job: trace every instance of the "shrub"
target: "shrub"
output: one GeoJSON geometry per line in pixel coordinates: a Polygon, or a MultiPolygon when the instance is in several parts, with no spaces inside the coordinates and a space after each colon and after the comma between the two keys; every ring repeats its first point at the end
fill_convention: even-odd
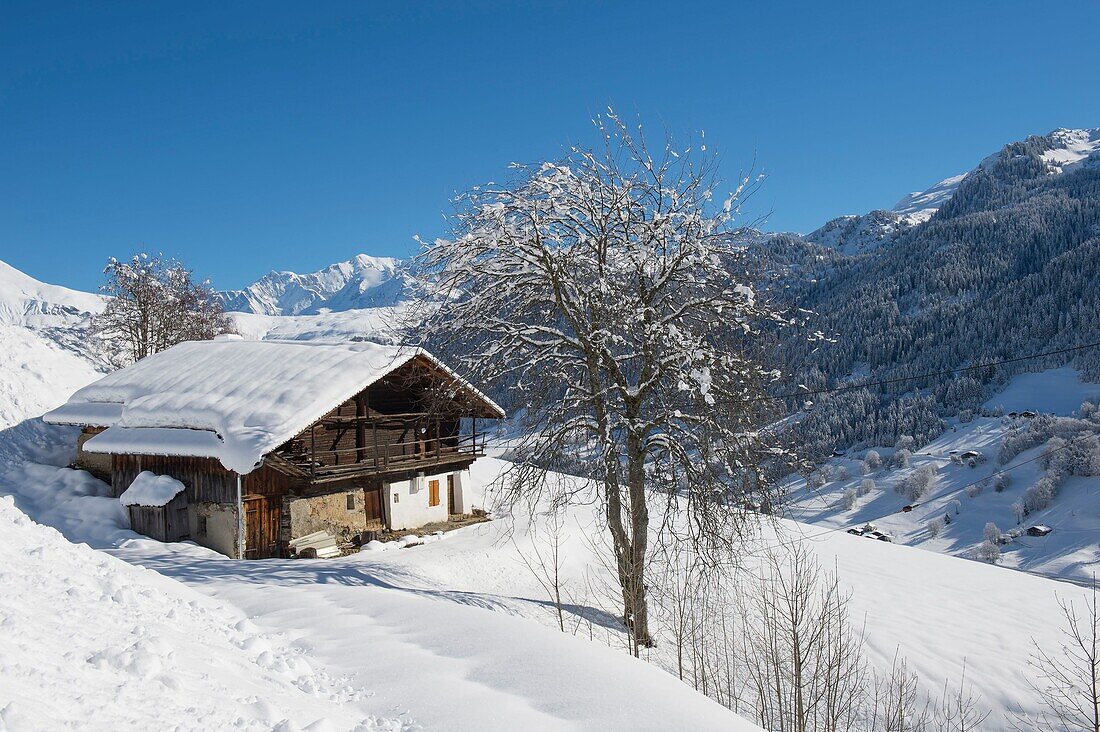
{"type": "Polygon", "coordinates": [[[1000,560],[1001,554],[999,546],[987,540],[973,550],[972,557],[979,561],[995,564],[1000,560]]]}
{"type": "Polygon", "coordinates": [[[946,526],[946,518],[943,516],[939,516],[928,523],[928,533],[931,538],[935,538],[941,535],[946,526]]]}

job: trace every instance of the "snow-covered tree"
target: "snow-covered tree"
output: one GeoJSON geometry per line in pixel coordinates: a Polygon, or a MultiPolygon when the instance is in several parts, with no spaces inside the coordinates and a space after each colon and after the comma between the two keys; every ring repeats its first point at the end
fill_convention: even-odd
{"type": "Polygon", "coordinates": [[[720,202],[713,160],[704,147],[650,149],[642,135],[611,113],[595,121],[605,145],[597,151],[574,148],[560,161],[514,166],[514,182],[477,187],[456,200],[453,236],[426,245],[419,256],[420,284],[433,303],[425,309],[425,336],[460,360],[475,380],[510,389],[510,400],[524,407],[513,466],[499,483],[498,497],[513,505],[546,498],[559,505],[582,499],[582,488],[545,477],[552,470],[581,475],[597,485],[621,589],[625,620],[638,644],[650,644],[645,574],[651,531],[663,533],[666,541],[686,540],[708,559],[735,549],[753,523],[741,507],[769,500],[758,466],[771,452],[759,430],[763,389],[778,376],[760,363],[765,344],[757,325],[780,320],[751,285],[745,250],[728,231],[747,180],[720,202]]]}
{"type": "Polygon", "coordinates": [[[993,564],[998,563],[1001,557],[1000,546],[997,544],[987,539],[978,546],[973,549],[972,555],[975,560],[993,564]]]}
{"type": "Polygon", "coordinates": [[[928,490],[931,486],[936,474],[935,468],[929,464],[914,471],[895,486],[895,491],[910,501],[918,501],[928,490]]]}
{"type": "Polygon", "coordinates": [[[1002,543],[1003,539],[1003,534],[994,522],[989,522],[984,526],[983,535],[984,540],[993,544],[998,545],[1002,543]]]}
{"type": "Polygon", "coordinates": [[[935,538],[942,534],[947,524],[947,520],[945,516],[939,516],[929,521],[927,527],[930,538],[935,538]]]}
{"type": "Polygon", "coordinates": [[[882,466],[882,459],[880,453],[875,450],[869,450],[866,454],[863,461],[864,468],[864,472],[867,473],[873,472],[879,470],[882,466]]]}
{"type": "Polygon", "coordinates": [[[219,301],[207,282],[195,282],[189,269],[176,261],[142,253],[135,255],[127,262],[111,258],[104,270],[107,280],[100,290],[109,297],[103,312],[91,318],[92,331],[102,345],[110,362],[117,366],[127,365],[186,340],[206,340],[222,333],[233,332],[232,324],[225,315],[219,301]]]}
{"type": "Polygon", "coordinates": [[[864,478],[860,483],[857,495],[864,496],[876,489],[876,484],[874,480],[870,478],[864,478]]]}

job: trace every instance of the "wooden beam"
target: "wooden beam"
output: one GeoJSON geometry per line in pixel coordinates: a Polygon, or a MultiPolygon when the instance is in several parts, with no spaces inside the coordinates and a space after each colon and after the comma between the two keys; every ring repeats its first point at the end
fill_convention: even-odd
{"type": "Polygon", "coordinates": [[[366,446],[365,425],[365,419],[367,415],[367,411],[366,392],[361,392],[356,398],[356,446],[358,450],[356,454],[356,462],[362,462],[366,446]]]}

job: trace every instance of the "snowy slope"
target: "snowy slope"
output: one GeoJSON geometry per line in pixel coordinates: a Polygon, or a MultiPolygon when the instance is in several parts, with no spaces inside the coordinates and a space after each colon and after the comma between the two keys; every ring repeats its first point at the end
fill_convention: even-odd
{"type": "Polygon", "coordinates": [[[64,402],[72,392],[102,375],[81,350],[80,345],[88,315],[103,308],[103,299],[99,296],[41,282],[0,261],[0,429],[37,415],[64,402]]]}
{"type": "Polygon", "coordinates": [[[1043,159],[1051,166],[1051,173],[1061,173],[1078,165],[1085,164],[1095,164],[1100,158],[1100,129],[1070,129],[1060,128],[1047,136],[1050,140],[1050,149],[1043,153],[1043,159]]]}
{"type": "MultiPolygon", "coordinates": [[[[1026,421],[1004,417],[979,417],[966,424],[952,421],[950,430],[912,454],[907,468],[883,468],[863,476],[858,459],[865,451],[830,460],[826,471],[833,479],[818,489],[810,489],[801,477],[790,482],[790,515],[800,521],[836,530],[861,526],[870,520],[896,542],[966,558],[982,543],[985,525],[992,521],[1004,532],[1019,526],[1013,507],[1044,473],[1039,457],[1043,450],[1041,446],[1022,452],[1003,466],[996,459],[1005,433],[1026,421]],[[908,500],[894,491],[900,480],[929,465],[937,471],[931,488],[911,513],[900,512],[908,500]],[[1011,480],[1003,491],[995,490],[993,481],[967,493],[966,487],[1008,467],[1011,480]],[[847,510],[843,500],[844,491],[855,490],[868,477],[876,486],[847,510]],[[986,458],[974,467],[953,464],[950,455],[976,451],[986,458]],[[946,515],[952,520],[937,537],[930,534],[929,523],[946,515]]],[[[1050,507],[1027,516],[1023,525],[1045,524],[1055,528],[1046,538],[1021,536],[1002,546],[999,565],[1086,584],[1100,571],[1100,476],[1067,478],[1050,507]]],[[[1003,407],[1006,412],[1028,410],[1065,416],[1073,414],[1085,399],[1100,398],[1100,385],[1081,381],[1073,369],[1064,368],[1017,376],[985,405],[989,408],[1003,407]]],[[[891,448],[877,449],[885,457],[893,453],[891,448]]]]}
{"type": "Polygon", "coordinates": [[[19,326],[0,324],[0,429],[13,425],[25,419],[36,416],[63,403],[71,393],[103,375],[92,363],[79,352],[66,348],[35,330],[19,326]]]}
{"type": "Polygon", "coordinates": [[[99,311],[103,306],[103,297],[41,282],[0,260],[0,324],[40,327],[52,327],[76,324],[91,313],[99,311]]]}
{"type": "Polygon", "coordinates": [[[296,315],[364,308],[391,306],[400,301],[405,282],[402,262],[398,259],[360,254],[350,260],[337,263],[317,272],[302,274],[286,271],[272,271],[245,289],[222,292],[220,296],[226,310],[267,315],[296,315]]]}
{"type": "Polygon", "coordinates": [[[0,572],[0,625],[3,629],[0,662],[0,730],[84,729],[107,730],[165,729],[194,730],[228,729],[271,730],[281,723],[301,728],[322,719],[340,729],[403,729],[403,720],[372,719],[355,708],[366,693],[313,667],[306,655],[283,639],[258,631],[238,609],[203,596],[179,583],[65,539],[54,529],[36,524],[17,509],[10,497],[0,497],[0,533],[5,543],[5,560],[0,572]]]}
{"type": "Polygon", "coordinates": [[[890,211],[899,215],[907,224],[912,225],[923,222],[932,216],[952,195],[967,174],[961,174],[950,177],[938,182],[927,190],[911,193],[903,197],[890,211]]]}
{"type": "MultiPolygon", "coordinates": [[[[227,606],[240,608],[262,632],[300,650],[311,667],[371,695],[343,706],[345,713],[401,716],[431,729],[749,729],[746,725],[655,666],[673,667],[671,643],[648,652],[650,665],[631,659],[620,648],[619,624],[589,591],[594,561],[589,537],[594,507],[573,509],[565,523],[563,576],[569,597],[566,634],[559,633],[545,595],[523,564],[517,550],[532,541],[531,525],[523,515],[468,527],[420,547],[354,555],[334,560],[238,562],[188,544],[164,545],[134,536],[112,522],[100,498],[72,494],[89,491],[84,474],[41,466],[7,475],[4,485],[30,514],[61,526],[70,539],[89,541],[130,562],[158,570],[227,606]],[[74,495],[65,506],[34,496],[74,495]]],[[[819,536],[813,527],[785,522],[787,536],[807,535],[823,566],[834,568],[851,592],[853,617],[866,626],[868,655],[878,668],[887,668],[896,651],[906,657],[928,693],[936,693],[946,678],[958,681],[964,669],[983,707],[992,710],[990,729],[1004,728],[1004,715],[1014,710],[1035,711],[1039,706],[1024,677],[1032,638],[1049,645],[1057,638],[1057,596],[1081,601],[1081,588],[974,562],[836,533],[819,536]]],[[[504,464],[489,458],[474,464],[479,483],[485,484],[504,464]]],[[[763,542],[777,540],[766,528],[763,542]]]]}
{"type": "MultiPolygon", "coordinates": [[[[69,652],[63,626],[81,611],[98,618],[115,609],[115,592],[136,606],[128,617],[104,616],[106,627],[87,640],[88,655],[103,647],[109,660],[103,671],[123,674],[126,683],[98,694],[75,694],[46,685],[39,698],[64,692],[68,703],[54,712],[34,704],[16,704],[32,729],[80,718],[99,700],[120,705],[116,715],[130,711],[123,703],[139,695],[156,703],[142,705],[140,720],[129,721],[105,714],[100,729],[166,728],[181,722],[189,730],[189,714],[176,705],[199,695],[206,730],[236,725],[249,729],[254,719],[270,722],[287,716],[301,725],[323,716],[331,730],[358,729],[356,719],[387,729],[401,723],[442,730],[667,730],[758,730],[654,666],[586,639],[565,636],[530,619],[543,617],[543,606],[526,599],[453,589],[464,577],[443,584],[410,570],[369,559],[415,553],[431,565],[440,555],[421,548],[324,561],[280,560],[253,562],[232,560],[188,543],[165,545],[130,533],[116,500],[104,497],[106,487],[83,472],[40,465],[15,465],[0,480],[0,494],[11,493],[22,511],[62,529],[67,539],[106,549],[116,557],[157,570],[165,577],[124,566],[115,559],[65,542],[54,531],[31,524],[8,502],[1,504],[31,536],[26,551],[31,557],[77,556],[56,579],[30,580],[41,564],[30,564],[12,597],[48,618],[46,625],[13,653],[9,634],[0,635],[0,658],[16,658],[27,685],[43,683],[25,654],[40,640],[39,666],[51,668],[82,658],[84,644],[69,652]],[[183,585],[213,598],[209,612],[179,606],[179,597],[193,601],[194,593],[183,585]],[[213,661],[212,691],[204,696],[193,682],[213,661]],[[125,670],[134,657],[152,670],[133,683],[125,670]],[[49,610],[69,586],[76,588],[70,609],[49,610]],[[159,677],[165,667],[176,670],[176,687],[164,686],[159,677]],[[123,567],[116,583],[103,567],[123,567]]],[[[78,664],[72,688],[102,690],[105,678],[78,664]]],[[[484,563],[491,574],[516,571],[507,549],[484,563]]],[[[35,441],[61,442],[72,436],[59,428],[35,433],[35,441]]],[[[0,709],[8,703],[6,686],[0,685],[0,709]]],[[[493,554],[492,537],[476,551],[493,554]]],[[[12,530],[0,520],[0,535],[7,537],[12,530]]]]}

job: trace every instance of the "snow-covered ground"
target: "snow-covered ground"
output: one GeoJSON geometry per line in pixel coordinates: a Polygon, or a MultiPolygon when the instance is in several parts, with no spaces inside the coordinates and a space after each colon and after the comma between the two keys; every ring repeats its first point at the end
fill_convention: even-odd
{"type": "MultiPolygon", "coordinates": [[[[31,674],[38,696],[0,686],[27,720],[45,725],[47,711],[30,700],[62,695],[65,703],[48,711],[61,719],[113,705],[115,715],[130,713],[129,694],[189,696],[197,653],[227,672],[214,676],[217,689],[192,706],[246,727],[289,718],[299,725],[324,717],[333,730],[360,724],[419,725],[430,729],[748,729],[753,727],[656,667],[668,664],[668,643],[650,652],[652,664],[631,658],[619,647],[619,625],[584,589],[595,562],[588,538],[593,518],[591,506],[575,509],[565,522],[563,578],[569,590],[566,634],[558,632],[551,604],[518,554],[532,540],[525,516],[471,526],[424,545],[326,560],[234,561],[188,543],[164,545],[129,532],[117,501],[102,497],[103,486],[82,472],[42,465],[10,468],[0,484],[16,501],[3,503],[4,518],[31,538],[13,553],[21,582],[14,595],[50,619],[37,636],[36,655],[10,656],[46,670],[95,656],[111,660],[65,672],[78,678],[31,674]],[[46,612],[69,587],[79,587],[65,614],[88,607],[111,628],[57,642],[64,623],[79,624],[75,616],[46,612]],[[108,612],[122,612],[114,596],[124,584],[133,607],[119,631],[108,612]],[[103,553],[64,542],[59,535],[18,515],[16,505],[33,518],[58,526],[70,541],[87,542],[103,553]],[[145,658],[152,671],[119,672],[136,658],[145,658]],[[42,581],[43,557],[56,557],[42,581]],[[191,613],[183,624],[166,629],[183,612],[191,613]],[[198,591],[211,602],[191,605],[198,591]],[[162,676],[175,677],[178,687],[165,686],[162,676]],[[156,571],[140,571],[117,560],[156,571]]],[[[807,534],[823,566],[834,568],[852,595],[853,618],[865,624],[869,657],[881,669],[899,652],[933,694],[947,677],[956,682],[964,672],[999,730],[1011,710],[1038,708],[1025,676],[1032,638],[1049,645],[1057,639],[1057,596],[1080,600],[1084,589],[1021,573],[906,547],[785,523],[786,535],[807,534]]],[[[170,704],[146,707],[147,718],[187,725],[199,717],[170,704]]],[[[504,463],[488,458],[475,464],[476,478],[484,485],[504,463]]],[[[47,427],[36,433],[38,443],[58,442],[64,433],[47,427]]],[[[105,715],[103,728],[128,728],[127,718],[105,715]]]]}
{"type": "Polygon", "coordinates": [[[384,343],[397,343],[400,339],[395,323],[399,323],[405,311],[401,306],[387,306],[308,315],[281,316],[236,312],[229,313],[237,332],[249,340],[309,340],[329,342],[342,342],[368,340],[384,343]]]}
{"type": "MultiPolygon", "coordinates": [[[[1026,419],[1005,417],[978,417],[965,425],[955,420],[944,434],[913,453],[906,468],[884,467],[863,475],[860,460],[866,450],[831,459],[826,471],[833,479],[813,490],[800,478],[790,483],[790,515],[800,521],[832,529],[847,529],[871,522],[898,543],[967,558],[982,543],[985,526],[991,522],[1004,532],[1019,526],[1013,506],[1042,475],[1041,446],[1022,452],[1006,464],[996,462],[1002,439],[1011,428],[1023,425],[1026,419]],[[900,481],[929,465],[937,470],[930,489],[911,512],[900,511],[909,501],[894,490],[900,481]],[[844,508],[844,492],[857,489],[866,478],[874,481],[875,487],[855,500],[853,508],[844,508]],[[952,463],[950,455],[975,451],[985,458],[973,466],[952,463]],[[1004,490],[997,492],[991,479],[987,485],[973,485],[1005,469],[1010,478],[1004,490]],[[951,519],[938,535],[929,527],[933,521],[946,517],[951,519]]],[[[1061,487],[1051,507],[1025,517],[1023,527],[1042,523],[1055,529],[1045,537],[1020,536],[1002,547],[999,565],[1075,582],[1090,583],[1100,568],[1100,478],[1072,476],[1061,487]]],[[[1003,407],[1005,413],[1031,410],[1047,414],[1072,415],[1086,399],[1100,397],[1100,384],[1083,383],[1073,369],[1063,368],[1016,376],[1003,391],[985,403],[988,409],[1003,407]]],[[[890,456],[893,449],[879,448],[884,459],[890,456]]]]}
{"type": "MultiPolygon", "coordinates": [[[[0,577],[8,600],[0,599],[0,622],[23,640],[0,655],[20,684],[0,683],[0,710],[11,705],[12,729],[44,729],[66,724],[87,729],[145,729],[178,725],[180,729],[246,728],[272,729],[285,718],[298,728],[324,720],[316,729],[386,729],[577,730],[758,729],[660,669],[590,638],[565,635],[548,626],[546,604],[501,535],[503,522],[456,532],[447,539],[404,550],[369,552],[338,560],[234,561],[190,543],[162,544],[130,532],[118,500],[106,497],[106,486],[85,473],[21,459],[63,463],[74,430],[29,423],[0,434],[0,458],[7,463],[0,481],[0,508],[0,535],[22,532],[0,577]],[[62,532],[34,524],[23,513],[62,532]]],[[[614,619],[598,614],[595,620],[612,627],[614,619]]],[[[500,464],[488,460],[482,469],[493,470],[500,464]]]]}

